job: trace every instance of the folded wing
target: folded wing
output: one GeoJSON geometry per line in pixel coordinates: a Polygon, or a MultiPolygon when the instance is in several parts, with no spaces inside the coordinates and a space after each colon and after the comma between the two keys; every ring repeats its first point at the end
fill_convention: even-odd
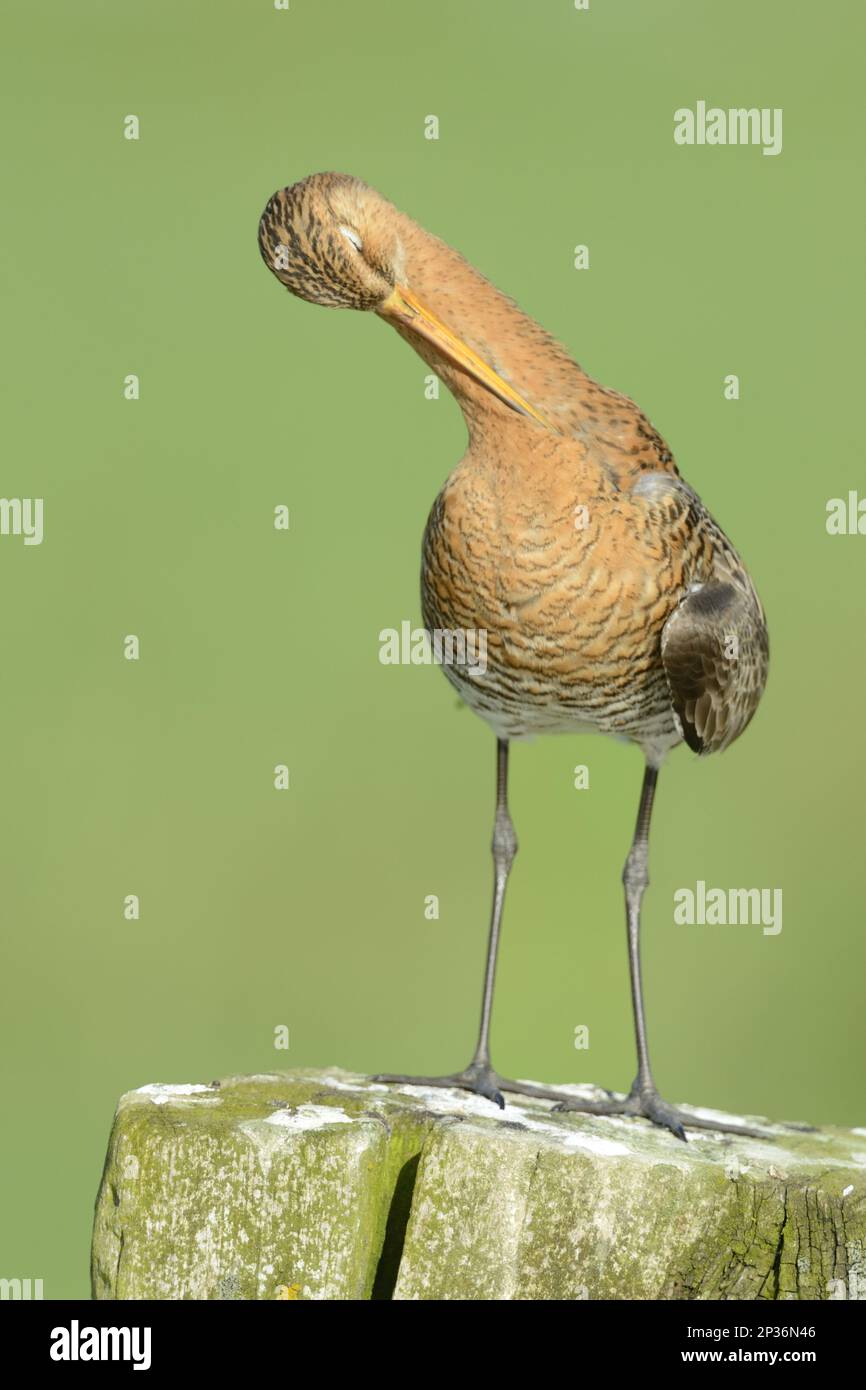
{"type": "Polygon", "coordinates": [[[674,708],[688,746],[701,755],[722,750],[735,740],[750,722],[765,686],[768,666],[768,638],[763,612],[752,587],[722,579],[714,580],[694,589],[677,607],[664,625],[661,643],[662,657],[674,708]]]}

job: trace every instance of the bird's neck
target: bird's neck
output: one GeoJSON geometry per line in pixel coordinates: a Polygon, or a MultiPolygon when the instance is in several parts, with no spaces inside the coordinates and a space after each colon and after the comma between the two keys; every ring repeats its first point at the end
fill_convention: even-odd
{"type": "MultiPolygon", "coordinates": [[[[571,433],[581,400],[597,387],[560,344],[452,248],[401,214],[400,236],[405,253],[405,282],[442,322],[563,433],[571,433]]],[[[499,430],[521,422],[525,428],[531,424],[408,327],[397,329],[446,384],[461,406],[472,439],[480,437],[492,426],[499,430]]]]}

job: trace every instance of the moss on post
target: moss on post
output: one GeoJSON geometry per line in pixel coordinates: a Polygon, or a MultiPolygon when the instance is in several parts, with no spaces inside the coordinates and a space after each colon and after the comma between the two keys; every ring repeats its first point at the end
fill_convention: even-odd
{"type": "Polygon", "coordinates": [[[502,1114],[481,1098],[431,1089],[396,1090],[340,1071],[299,1071],[199,1085],[145,1087],[120,1099],[97,1203],[92,1264],[94,1297],[102,1299],[705,1299],[799,1299],[866,1298],[866,1131],[814,1131],[766,1124],[767,1139],[742,1139],[691,1129],[688,1145],[640,1120],[552,1114],[546,1104],[521,1098],[502,1114]]]}

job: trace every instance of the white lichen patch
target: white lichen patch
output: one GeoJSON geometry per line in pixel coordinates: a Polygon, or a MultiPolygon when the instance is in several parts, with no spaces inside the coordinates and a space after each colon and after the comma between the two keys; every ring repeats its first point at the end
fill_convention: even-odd
{"type": "Polygon", "coordinates": [[[767,1138],[772,1138],[779,1133],[778,1127],[773,1125],[762,1117],[749,1117],[736,1115],[707,1107],[695,1106],[684,1103],[677,1107],[682,1110],[684,1115],[690,1115],[696,1118],[743,1127],[765,1129],[767,1138]]]}
{"type": "Polygon", "coordinates": [[[496,1103],[481,1096],[455,1088],[435,1087],[407,1084],[392,1084],[387,1088],[389,1091],[414,1097],[424,1102],[425,1108],[435,1113],[480,1117],[494,1119],[503,1115],[496,1103]]]}
{"type": "Polygon", "coordinates": [[[352,1118],[339,1108],[312,1104],[304,1104],[293,1110],[283,1109],[276,1110],[264,1119],[262,1123],[293,1130],[304,1130],[317,1129],[330,1124],[352,1123],[352,1118]]]}
{"type": "Polygon", "coordinates": [[[360,1146],[366,1144],[371,1122],[356,1121],[336,1107],[302,1104],[296,1108],[276,1110],[265,1117],[237,1122],[237,1131],[255,1145],[259,1161],[266,1173],[276,1158],[282,1158],[291,1142],[302,1143],[303,1137],[318,1131],[322,1132],[333,1131],[348,1125],[353,1127],[345,1133],[357,1135],[360,1146]]]}
{"type": "Polygon", "coordinates": [[[526,1130],[543,1135],[559,1146],[568,1149],[577,1149],[601,1156],[615,1157],[633,1155],[633,1149],[621,1142],[586,1132],[580,1132],[550,1123],[543,1122],[523,1111],[519,1121],[526,1130]]]}
{"type": "Polygon", "coordinates": [[[365,1093],[369,1092],[380,1093],[387,1093],[392,1088],[383,1083],[377,1083],[369,1080],[363,1076],[359,1075],[352,1081],[347,1081],[341,1076],[326,1074],[324,1081],[328,1088],[346,1092],[365,1093]]]}
{"type": "MultiPolygon", "coordinates": [[[[601,1100],[609,1098],[611,1094],[616,1095],[595,1084],[589,1083],[543,1083],[527,1078],[518,1078],[519,1084],[540,1087],[547,1089],[552,1089],[578,1099],[601,1100]]],[[[534,1099],[528,1096],[527,1099],[531,1101],[534,1099]]]]}
{"type": "Polygon", "coordinates": [[[207,1094],[212,1101],[218,1102],[220,1098],[213,1088],[205,1084],[189,1083],[168,1084],[164,1083],[151,1083],[140,1087],[128,1094],[132,1096],[146,1096],[156,1104],[163,1105],[169,1102],[186,1096],[207,1094]]]}

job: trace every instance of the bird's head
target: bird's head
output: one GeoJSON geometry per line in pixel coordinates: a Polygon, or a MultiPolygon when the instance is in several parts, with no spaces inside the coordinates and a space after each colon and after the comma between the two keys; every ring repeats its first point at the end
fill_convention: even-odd
{"type": "Polygon", "coordinates": [[[423,303],[406,282],[405,252],[400,235],[401,216],[395,207],[361,180],[337,173],[318,173],[272,195],[259,222],[259,245],[263,260],[279,281],[296,296],[322,306],[376,312],[410,338],[422,339],[434,352],[434,362],[442,360],[460,369],[517,412],[551,428],[548,421],[423,303]]]}
{"type": "Polygon", "coordinates": [[[328,307],[377,310],[393,292],[402,271],[402,248],[393,226],[394,209],[362,181],[346,175],[323,173],[311,176],[272,195],[259,223],[259,245],[264,261],[283,285],[298,297],[328,307]]]}

